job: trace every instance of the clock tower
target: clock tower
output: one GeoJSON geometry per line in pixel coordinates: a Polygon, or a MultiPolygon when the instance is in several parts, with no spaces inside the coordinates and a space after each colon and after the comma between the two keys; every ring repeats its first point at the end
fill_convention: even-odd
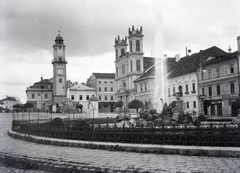
{"type": "Polygon", "coordinates": [[[62,37],[60,35],[60,30],[59,33],[55,40],[55,44],[53,46],[53,58],[52,62],[53,66],[53,101],[56,103],[60,103],[64,101],[66,101],[67,97],[66,78],[66,66],[67,62],[65,59],[65,46],[63,42],[64,41],[62,37]]]}

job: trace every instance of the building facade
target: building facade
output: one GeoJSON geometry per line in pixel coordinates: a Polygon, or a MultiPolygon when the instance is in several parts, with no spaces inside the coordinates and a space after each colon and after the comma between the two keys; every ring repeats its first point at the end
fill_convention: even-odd
{"type": "Polygon", "coordinates": [[[144,71],[148,69],[154,62],[154,58],[148,57],[143,57],[143,36],[144,38],[142,27],[139,28],[141,29],[134,29],[133,25],[131,30],[129,27],[128,35],[129,36],[121,39],[119,38],[121,37],[115,38],[115,68],[116,72],[115,81],[116,96],[118,101],[123,101],[124,105],[127,106],[129,102],[135,99],[136,89],[136,85],[135,87],[134,81],[144,74],[144,71]]]}
{"type": "Polygon", "coordinates": [[[92,73],[92,75],[88,78],[87,82],[87,86],[92,87],[90,88],[95,88],[96,92],[96,95],[99,101],[99,112],[114,112],[114,103],[116,102],[115,93],[115,87],[114,83],[115,75],[114,73],[92,73]]]}
{"type": "Polygon", "coordinates": [[[85,112],[88,110],[88,106],[89,98],[94,95],[96,95],[96,91],[95,88],[91,88],[82,84],[78,84],[71,86],[69,89],[70,95],[70,99],[73,103],[77,104],[78,103],[83,105],[82,111],[85,112]]]}
{"type": "Polygon", "coordinates": [[[27,86],[26,92],[27,98],[27,102],[32,103],[36,109],[43,111],[47,111],[48,109],[47,105],[44,103],[48,102],[52,102],[53,96],[53,84],[52,79],[43,79],[42,76],[40,81],[33,84],[32,86],[28,87],[27,86]]]}
{"type": "Polygon", "coordinates": [[[1,100],[0,101],[0,105],[1,109],[0,107],[0,112],[8,112],[13,110],[14,108],[12,107],[16,104],[20,104],[20,101],[19,101],[15,98],[14,97],[6,96],[7,97],[1,100]]]}

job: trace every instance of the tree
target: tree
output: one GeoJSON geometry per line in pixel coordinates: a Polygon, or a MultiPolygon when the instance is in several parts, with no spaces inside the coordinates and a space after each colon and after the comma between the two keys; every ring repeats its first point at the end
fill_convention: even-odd
{"type": "Polygon", "coordinates": [[[23,109],[23,106],[20,104],[16,104],[12,106],[14,107],[13,108],[17,109],[17,111],[19,111],[23,109]]]}
{"type": "Polygon", "coordinates": [[[136,110],[138,114],[138,109],[141,108],[143,108],[144,105],[143,104],[141,101],[135,99],[131,101],[128,105],[129,108],[137,109],[136,110]]]}
{"type": "Polygon", "coordinates": [[[25,103],[23,107],[26,109],[28,108],[30,111],[30,108],[33,108],[34,106],[32,103],[28,102],[26,103],[25,103]]]}
{"type": "Polygon", "coordinates": [[[121,108],[123,106],[123,102],[122,101],[118,101],[115,105],[116,109],[117,107],[121,108]]]}

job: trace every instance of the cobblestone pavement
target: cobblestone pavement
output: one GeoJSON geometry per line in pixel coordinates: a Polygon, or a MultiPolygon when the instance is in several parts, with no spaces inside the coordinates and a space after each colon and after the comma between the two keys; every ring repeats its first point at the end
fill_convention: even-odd
{"type": "Polygon", "coordinates": [[[199,173],[218,173],[222,172],[231,173],[240,173],[240,158],[213,157],[199,156],[166,155],[162,154],[150,154],[127,152],[121,152],[80,148],[62,147],[38,144],[21,140],[14,139],[8,136],[7,132],[11,127],[11,114],[0,114],[0,152],[18,156],[25,156],[37,160],[49,161],[53,164],[63,165],[67,163],[80,167],[97,168],[109,168],[112,170],[133,170],[137,170],[140,172],[148,171],[150,172],[171,173],[169,172],[188,173],[192,172],[199,173]]]}

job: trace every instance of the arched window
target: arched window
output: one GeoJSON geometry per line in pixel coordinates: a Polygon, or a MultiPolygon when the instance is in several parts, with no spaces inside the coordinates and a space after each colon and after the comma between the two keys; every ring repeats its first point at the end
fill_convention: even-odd
{"type": "Polygon", "coordinates": [[[132,60],[130,62],[130,71],[132,72],[133,71],[132,60]]]}
{"type": "Polygon", "coordinates": [[[123,88],[126,88],[126,84],[127,83],[123,82],[123,88]]]}
{"type": "Polygon", "coordinates": [[[136,42],[136,51],[138,51],[139,53],[140,49],[140,41],[138,39],[136,42]]]}
{"type": "Polygon", "coordinates": [[[125,64],[123,64],[122,67],[122,75],[126,74],[125,73],[125,64]]]}
{"type": "Polygon", "coordinates": [[[123,56],[125,52],[125,51],[122,47],[121,52],[122,57],[123,56]]]}
{"type": "Polygon", "coordinates": [[[132,52],[132,41],[130,41],[130,52],[132,52]]]}
{"type": "Polygon", "coordinates": [[[141,65],[140,60],[137,60],[136,63],[136,69],[139,73],[141,70],[141,65]]]}

